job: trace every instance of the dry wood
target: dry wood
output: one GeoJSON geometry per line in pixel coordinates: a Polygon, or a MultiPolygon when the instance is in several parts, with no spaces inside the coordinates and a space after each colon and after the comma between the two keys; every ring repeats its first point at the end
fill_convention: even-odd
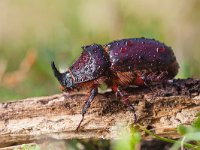
{"type": "MultiPolygon", "coordinates": [[[[103,138],[108,139],[120,137],[120,128],[127,128],[134,123],[134,115],[120,101],[116,99],[114,93],[110,92],[100,94],[96,97],[86,115],[79,132],[74,132],[81,118],[81,110],[84,103],[87,98],[87,94],[78,92],[80,93],[72,93],[68,94],[66,93],[54,95],[46,97],[30,98],[18,101],[0,103],[0,147],[8,146],[23,143],[28,143],[38,141],[49,138],[61,139],[84,138],[103,138]]],[[[200,80],[186,79],[184,80],[174,80],[174,84],[159,85],[155,85],[150,88],[133,88],[127,89],[130,95],[130,100],[135,106],[138,119],[138,123],[150,129],[157,134],[173,138],[179,137],[175,129],[179,124],[190,124],[197,116],[198,112],[200,112],[200,97],[195,95],[199,93],[200,85],[200,80]]]]}

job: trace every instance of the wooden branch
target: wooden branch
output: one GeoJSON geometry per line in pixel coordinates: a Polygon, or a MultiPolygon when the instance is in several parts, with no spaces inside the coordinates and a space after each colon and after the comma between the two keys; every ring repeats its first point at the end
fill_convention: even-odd
{"type": "MultiPolygon", "coordinates": [[[[87,113],[81,127],[79,132],[74,132],[81,118],[81,112],[83,104],[87,98],[87,94],[83,93],[72,93],[68,94],[66,93],[54,95],[46,97],[30,98],[18,101],[0,103],[0,147],[8,146],[23,143],[28,143],[38,141],[44,138],[66,139],[83,138],[103,138],[108,139],[120,137],[120,127],[126,128],[130,125],[134,124],[134,115],[120,101],[116,99],[114,93],[108,92],[103,94],[99,94],[95,99],[87,113]]],[[[175,129],[179,124],[190,124],[197,116],[200,111],[200,97],[195,95],[199,94],[200,84],[200,80],[190,79],[183,80],[174,80],[173,83],[165,85],[155,85],[150,88],[140,87],[142,88],[131,88],[127,89],[130,95],[130,100],[135,106],[138,119],[138,123],[150,129],[157,134],[173,138],[179,137],[178,136],[175,129]]]]}

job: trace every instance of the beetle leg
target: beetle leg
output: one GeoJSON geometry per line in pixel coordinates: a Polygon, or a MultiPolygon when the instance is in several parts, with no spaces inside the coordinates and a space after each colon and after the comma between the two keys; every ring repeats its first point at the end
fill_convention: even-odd
{"type": "Polygon", "coordinates": [[[164,81],[164,83],[167,79],[166,78],[168,74],[168,72],[167,71],[164,71],[160,72],[161,73],[157,76],[157,80],[164,81]]]}
{"type": "Polygon", "coordinates": [[[154,82],[158,83],[160,82],[164,82],[168,79],[165,77],[169,74],[168,73],[167,71],[163,71],[157,72],[159,71],[152,73],[150,73],[150,74],[146,76],[146,80],[149,82],[154,82]]]}
{"type": "Polygon", "coordinates": [[[143,86],[143,85],[150,89],[152,91],[153,91],[151,87],[149,85],[147,80],[147,76],[146,78],[144,74],[146,73],[144,72],[145,73],[136,72],[134,82],[135,85],[139,86],[143,86]]]}
{"type": "Polygon", "coordinates": [[[157,78],[158,74],[157,76],[158,72],[157,71],[155,72],[149,73],[145,78],[146,81],[151,83],[152,82],[157,82],[157,78]]]}
{"type": "Polygon", "coordinates": [[[90,92],[90,95],[88,99],[85,103],[82,109],[82,118],[78,125],[76,129],[77,132],[80,127],[82,122],[83,122],[85,114],[86,114],[88,108],[90,107],[91,103],[94,99],[94,98],[98,93],[98,87],[96,84],[90,92]]]}
{"type": "Polygon", "coordinates": [[[120,86],[113,86],[112,89],[115,93],[117,97],[118,95],[120,97],[120,101],[121,101],[127,106],[128,106],[131,111],[133,111],[134,115],[134,124],[137,120],[137,116],[136,115],[134,106],[130,103],[127,92],[126,92],[123,90],[118,87],[120,86]]]}

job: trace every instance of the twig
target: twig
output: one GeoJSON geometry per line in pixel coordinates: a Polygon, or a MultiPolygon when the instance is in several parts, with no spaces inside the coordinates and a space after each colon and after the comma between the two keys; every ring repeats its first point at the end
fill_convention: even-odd
{"type": "MultiPolygon", "coordinates": [[[[120,136],[119,127],[130,128],[128,127],[134,123],[134,114],[127,109],[120,101],[115,98],[115,94],[111,92],[99,94],[95,99],[86,115],[79,132],[74,132],[81,118],[81,109],[87,97],[84,93],[58,94],[46,97],[30,98],[18,101],[0,103],[0,147],[2,147],[24,143],[37,142],[46,138],[64,139],[85,138],[102,138],[106,139],[119,138],[120,136]]],[[[152,86],[151,89],[142,87],[140,88],[131,88],[126,90],[130,95],[130,100],[135,106],[139,125],[140,124],[151,129],[155,134],[167,137],[174,138],[179,137],[175,129],[179,124],[190,124],[196,117],[200,110],[200,97],[194,95],[198,92],[200,85],[200,81],[193,79],[187,79],[183,80],[174,80],[173,84],[165,85],[164,86],[158,85],[152,86]],[[188,91],[192,89],[193,93],[188,93],[188,91]],[[193,98],[189,98],[190,94],[193,98]]],[[[148,134],[143,136],[148,138],[148,134]]]]}

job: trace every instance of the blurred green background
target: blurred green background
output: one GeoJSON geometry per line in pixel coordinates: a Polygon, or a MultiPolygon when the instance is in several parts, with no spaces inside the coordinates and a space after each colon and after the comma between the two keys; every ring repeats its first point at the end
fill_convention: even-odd
{"type": "Polygon", "coordinates": [[[55,94],[61,92],[58,88],[59,85],[53,75],[50,67],[50,63],[53,59],[59,67],[65,69],[73,63],[79,56],[81,52],[81,46],[95,43],[104,44],[113,40],[132,37],[145,37],[154,38],[165,43],[173,48],[181,68],[177,77],[181,78],[192,77],[200,77],[200,53],[199,49],[200,45],[200,0],[184,0],[178,1],[170,0],[166,1],[154,0],[149,1],[145,0],[61,0],[57,1],[53,0],[0,0],[0,101],[30,97],[55,94]]]}

